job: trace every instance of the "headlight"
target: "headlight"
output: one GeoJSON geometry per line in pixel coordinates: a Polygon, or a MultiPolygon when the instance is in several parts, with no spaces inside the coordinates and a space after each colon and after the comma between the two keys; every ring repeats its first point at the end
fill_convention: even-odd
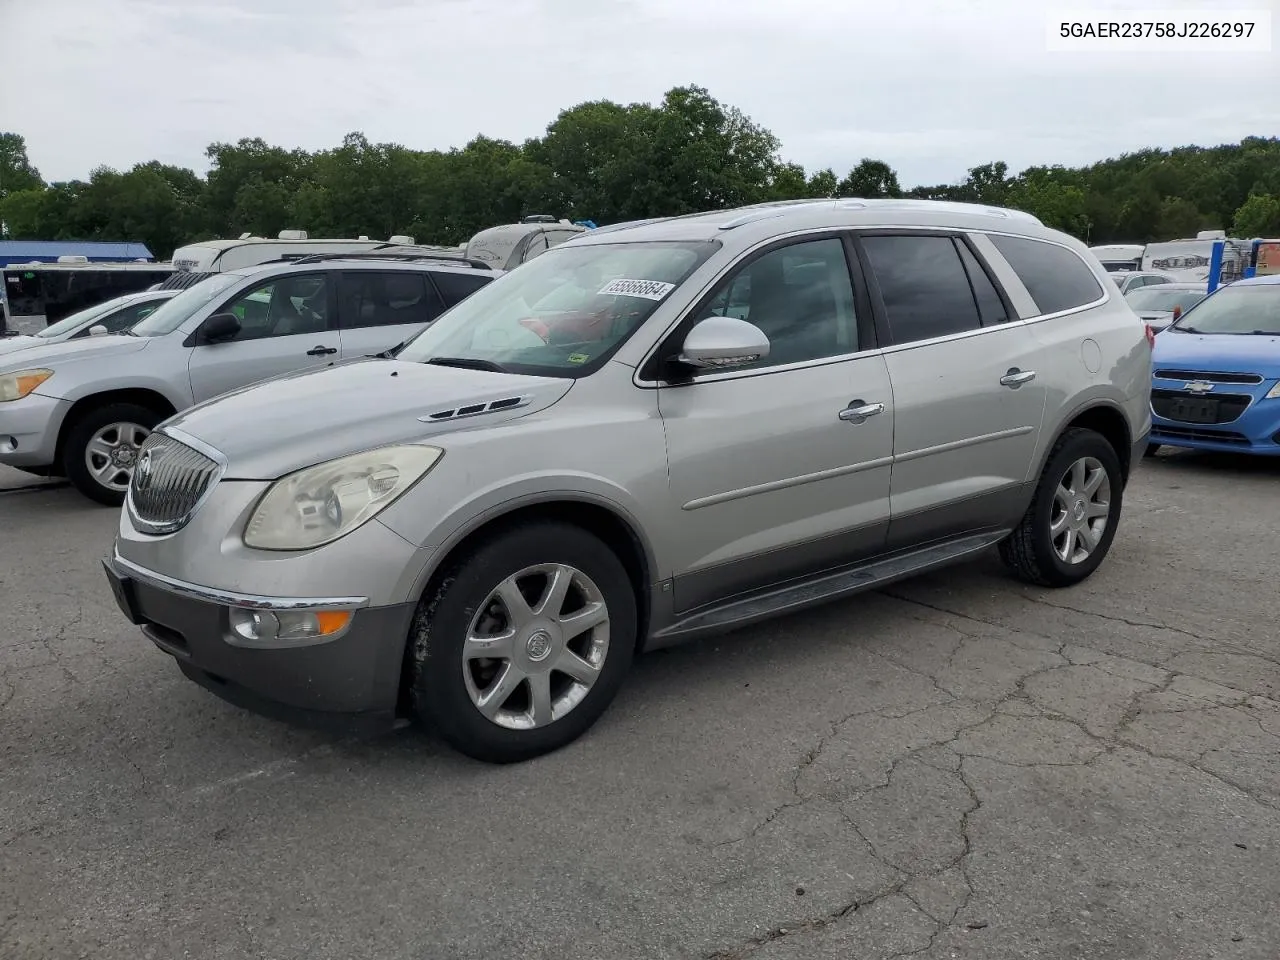
{"type": "Polygon", "coordinates": [[[444,453],[439,448],[421,445],[403,445],[375,449],[304,469],[274,482],[254,510],[245,530],[244,541],[248,547],[267,550],[303,550],[332,542],[359,527],[397,499],[433,467],[444,453]]]}
{"type": "Polygon", "coordinates": [[[1280,381],[1278,381],[1265,396],[1266,399],[1275,399],[1280,398],[1280,381]]]}
{"type": "Polygon", "coordinates": [[[22,399],[32,392],[39,386],[53,376],[54,371],[47,369],[29,369],[6,374],[0,374],[0,403],[22,399]]]}

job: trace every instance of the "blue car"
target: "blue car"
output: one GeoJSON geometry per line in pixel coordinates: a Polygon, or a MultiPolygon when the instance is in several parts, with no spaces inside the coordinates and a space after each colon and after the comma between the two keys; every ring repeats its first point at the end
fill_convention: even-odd
{"type": "Polygon", "coordinates": [[[1152,419],[1148,455],[1165,446],[1280,457],[1280,275],[1240,280],[1221,288],[1202,300],[1155,337],[1153,350],[1152,419]]]}

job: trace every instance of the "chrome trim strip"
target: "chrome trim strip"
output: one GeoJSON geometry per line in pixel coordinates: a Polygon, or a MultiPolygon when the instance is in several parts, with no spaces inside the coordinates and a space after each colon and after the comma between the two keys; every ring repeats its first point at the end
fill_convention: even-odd
{"type": "Polygon", "coordinates": [[[894,462],[894,458],[890,456],[825,470],[729,491],[689,501],[682,506],[683,510],[690,511],[759,494],[780,490],[842,476],[850,475],[883,466],[889,466],[894,462]]]}
{"type": "Polygon", "coordinates": [[[998,440],[1020,436],[1028,434],[1036,430],[1036,426],[1019,427],[922,448],[897,455],[893,458],[894,463],[904,463],[934,455],[998,440]]]}
{"type": "Polygon", "coordinates": [[[367,597],[271,597],[207,587],[172,578],[140,566],[125,559],[115,549],[111,561],[122,573],[166,591],[188,598],[220,605],[269,610],[294,611],[353,610],[368,606],[370,602],[367,597]]]}

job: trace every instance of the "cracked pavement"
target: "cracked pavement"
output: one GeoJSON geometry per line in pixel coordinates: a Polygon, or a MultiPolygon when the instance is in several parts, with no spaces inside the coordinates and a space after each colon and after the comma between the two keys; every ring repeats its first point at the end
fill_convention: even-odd
{"type": "MultiPolygon", "coordinates": [[[[96,561],[108,545],[116,516],[59,487],[0,493],[0,604],[0,955],[9,958],[584,958],[694,958],[698,960],[1036,958],[1095,960],[1258,958],[1280,956],[1280,597],[1276,585],[1280,464],[1169,454],[1142,466],[1127,492],[1125,518],[1110,559],[1092,580],[1067,592],[1020,586],[990,558],[737,634],[644,657],[602,723],[571,748],[522,766],[491,768],[462,759],[416,728],[373,742],[339,740],[244,714],[195,687],[116,613],[96,561]]],[[[0,471],[0,491],[24,481],[0,471]]]]}

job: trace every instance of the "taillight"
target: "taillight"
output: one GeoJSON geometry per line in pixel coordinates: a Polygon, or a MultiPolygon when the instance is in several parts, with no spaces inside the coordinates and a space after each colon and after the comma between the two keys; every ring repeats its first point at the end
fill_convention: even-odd
{"type": "Polygon", "coordinates": [[[1155,332],[1150,324],[1144,323],[1146,339],[1150,348],[1154,348],[1155,338],[1155,332]]]}

